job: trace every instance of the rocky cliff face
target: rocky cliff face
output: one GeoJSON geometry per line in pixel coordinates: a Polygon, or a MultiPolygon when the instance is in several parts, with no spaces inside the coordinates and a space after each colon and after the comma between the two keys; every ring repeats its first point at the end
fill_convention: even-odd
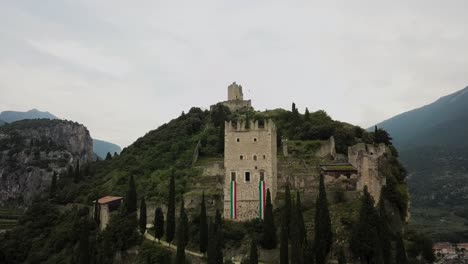
{"type": "Polygon", "coordinates": [[[66,171],[68,166],[76,164],[77,159],[83,164],[94,160],[93,145],[89,132],[83,125],[71,121],[53,120],[23,120],[0,127],[0,205],[7,203],[21,205],[28,205],[36,194],[48,189],[54,172],[59,176],[66,171]]]}

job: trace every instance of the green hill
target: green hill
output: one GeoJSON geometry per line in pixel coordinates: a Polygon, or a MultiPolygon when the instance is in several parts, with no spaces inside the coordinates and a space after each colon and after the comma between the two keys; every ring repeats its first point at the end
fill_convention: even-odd
{"type": "Polygon", "coordinates": [[[113,156],[115,153],[120,154],[121,150],[121,147],[115,144],[106,141],[95,139],[93,139],[93,149],[97,156],[101,159],[105,159],[107,153],[111,153],[113,156]]]}

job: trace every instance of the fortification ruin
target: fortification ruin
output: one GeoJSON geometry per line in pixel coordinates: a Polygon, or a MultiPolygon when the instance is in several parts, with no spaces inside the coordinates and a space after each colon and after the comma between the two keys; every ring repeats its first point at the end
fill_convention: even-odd
{"type": "Polygon", "coordinates": [[[220,103],[222,104],[229,108],[231,112],[234,112],[243,109],[253,109],[251,104],[251,100],[244,100],[242,86],[238,85],[235,81],[232,84],[228,86],[228,100],[220,103]]]}

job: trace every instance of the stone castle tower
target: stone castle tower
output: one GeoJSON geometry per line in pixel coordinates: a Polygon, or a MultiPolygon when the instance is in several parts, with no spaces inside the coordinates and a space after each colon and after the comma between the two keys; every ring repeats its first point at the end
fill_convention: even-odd
{"type": "MultiPolygon", "coordinates": [[[[234,112],[243,109],[253,109],[252,107],[251,100],[244,100],[243,95],[242,86],[237,84],[238,83],[234,82],[232,84],[228,86],[228,100],[220,103],[229,108],[231,112],[234,112]]],[[[210,106],[213,107],[215,106],[210,106]]]]}
{"type": "MultiPolygon", "coordinates": [[[[256,218],[263,218],[266,199],[266,190],[270,190],[272,202],[275,200],[277,189],[277,138],[276,127],[272,120],[268,120],[263,122],[250,122],[248,127],[244,121],[235,123],[229,122],[225,122],[225,153],[224,162],[225,172],[224,195],[224,218],[236,221],[244,221],[256,218]]],[[[236,90],[233,90],[233,95],[236,95],[236,90]]]]}

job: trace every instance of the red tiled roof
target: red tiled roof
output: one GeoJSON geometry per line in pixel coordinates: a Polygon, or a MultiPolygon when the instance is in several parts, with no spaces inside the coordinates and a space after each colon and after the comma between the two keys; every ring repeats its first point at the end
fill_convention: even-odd
{"type": "Polygon", "coordinates": [[[99,199],[98,198],[98,203],[101,204],[105,204],[115,201],[124,199],[122,198],[124,197],[110,196],[107,196],[103,197],[99,199]]]}

